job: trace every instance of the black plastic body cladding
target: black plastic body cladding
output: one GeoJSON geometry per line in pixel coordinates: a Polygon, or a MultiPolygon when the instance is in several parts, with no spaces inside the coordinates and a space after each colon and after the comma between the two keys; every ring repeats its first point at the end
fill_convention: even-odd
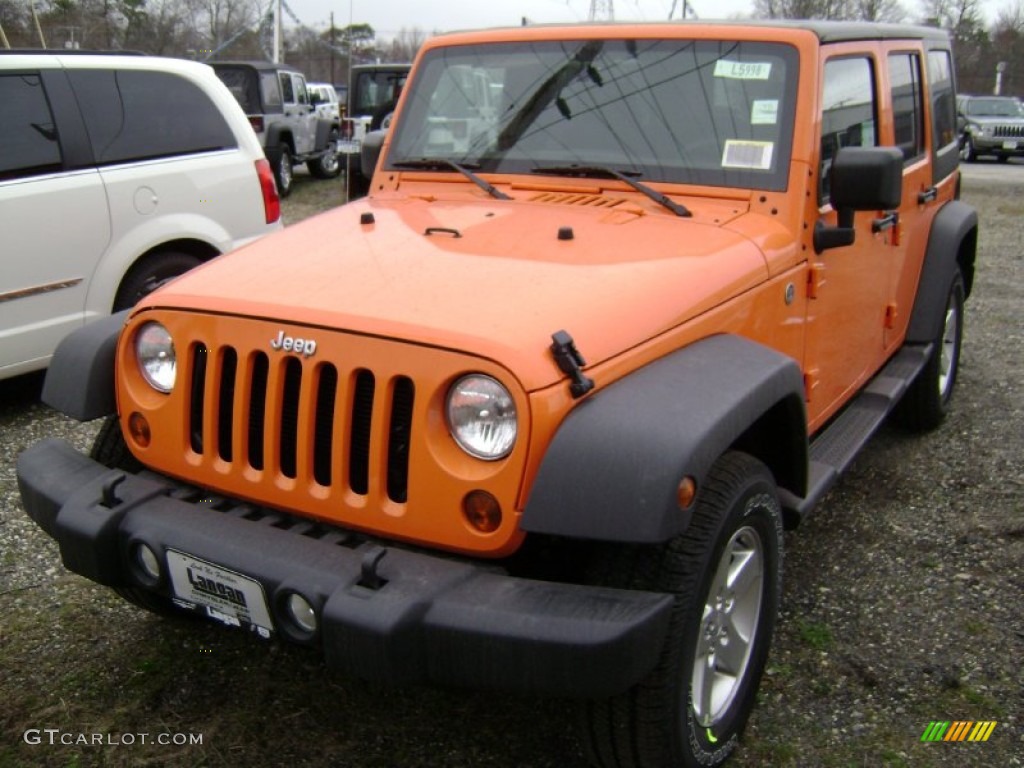
{"type": "Polygon", "coordinates": [[[49,365],[41,398],[44,403],[69,416],[83,422],[116,413],[115,384],[115,356],[118,339],[130,310],[126,310],[90,323],[65,337],[58,346],[49,365]]]}
{"type": "Polygon", "coordinates": [[[942,320],[954,271],[958,266],[962,268],[966,295],[970,294],[973,281],[975,235],[978,225],[977,213],[970,207],[959,201],[950,201],[936,214],[930,233],[919,285],[907,332],[907,342],[928,343],[936,340],[942,320]],[[958,264],[961,245],[968,237],[971,247],[965,264],[958,264]]]}
{"type": "Polygon", "coordinates": [[[520,524],[526,531],[592,539],[640,543],[664,541],[684,530],[690,519],[677,505],[677,490],[681,479],[688,474],[700,485],[713,462],[766,413],[783,402],[803,421],[786,426],[786,434],[778,434],[780,452],[799,453],[786,459],[794,468],[777,481],[801,497],[805,493],[807,453],[802,376],[795,361],[769,348],[738,336],[721,335],[704,339],[652,363],[584,400],[563,422],[543,460],[520,524]]]}

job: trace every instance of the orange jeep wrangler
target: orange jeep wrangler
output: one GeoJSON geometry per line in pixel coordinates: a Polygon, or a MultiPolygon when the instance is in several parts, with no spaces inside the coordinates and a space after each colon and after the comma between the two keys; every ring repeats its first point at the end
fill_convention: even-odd
{"type": "Polygon", "coordinates": [[[890,412],[912,430],[936,427],[950,407],[975,256],[977,214],[959,200],[954,69],[947,35],[931,28],[805,22],[554,26],[488,30],[439,36],[422,47],[388,134],[367,147],[377,158],[370,197],[313,218],[193,271],[143,299],[132,311],[85,327],[60,346],[45,384],[44,400],[80,420],[109,417],[89,457],[56,440],[43,441],[21,455],[17,472],[27,513],[59,543],[65,565],[147,609],[200,612],[214,620],[319,649],[330,668],[376,680],[482,686],[575,697],[585,700],[584,743],[601,765],[712,765],[731,753],[754,703],[779,605],[783,531],[809,512],[890,412]]]}

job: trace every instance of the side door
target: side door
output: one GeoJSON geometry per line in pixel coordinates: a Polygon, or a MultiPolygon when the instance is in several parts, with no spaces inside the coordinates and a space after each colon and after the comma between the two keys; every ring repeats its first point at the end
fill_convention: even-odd
{"type": "MultiPolygon", "coordinates": [[[[955,174],[947,172],[942,176],[935,177],[936,158],[944,153],[955,158],[957,151],[952,110],[953,96],[951,79],[945,78],[949,96],[944,102],[947,111],[945,137],[934,123],[929,127],[926,120],[925,83],[926,60],[920,47],[915,50],[894,43],[886,56],[891,122],[892,143],[902,151],[904,157],[902,206],[899,213],[898,242],[893,251],[885,334],[887,351],[894,351],[903,340],[912,308],[932,221],[941,205],[951,199],[955,192],[955,174]],[[928,142],[928,129],[935,140],[928,142]]],[[[942,67],[931,86],[934,90],[943,88],[942,67]]]]}
{"type": "Polygon", "coordinates": [[[83,323],[90,279],[111,238],[107,202],[102,181],[91,161],[82,124],[65,73],[58,68],[0,72],[0,134],[5,138],[0,146],[0,378],[45,366],[57,344],[65,335],[83,323]]]}
{"type": "MultiPolygon", "coordinates": [[[[836,412],[865,382],[882,360],[885,318],[892,258],[891,231],[873,232],[873,222],[878,216],[877,212],[863,211],[855,213],[855,244],[829,249],[813,256],[810,264],[807,349],[805,364],[806,391],[809,422],[819,424],[836,412]]],[[[878,80],[879,61],[875,47],[832,46],[821,64],[819,102],[821,106],[818,169],[819,218],[825,225],[836,226],[838,216],[829,203],[829,171],[836,152],[843,147],[880,145],[879,119],[880,107],[878,80]]]]}
{"type": "Polygon", "coordinates": [[[316,127],[318,117],[312,104],[304,77],[296,73],[282,73],[282,77],[287,77],[291,85],[290,90],[293,101],[289,104],[286,99],[285,110],[291,117],[296,154],[305,155],[315,151],[316,127]]]}

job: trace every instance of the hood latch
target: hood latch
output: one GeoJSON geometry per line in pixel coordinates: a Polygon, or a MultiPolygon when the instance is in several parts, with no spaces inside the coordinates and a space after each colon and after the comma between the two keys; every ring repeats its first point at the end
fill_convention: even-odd
{"type": "Polygon", "coordinates": [[[551,351],[560,370],[571,378],[570,391],[574,398],[580,398],[594,388],[594,381],[583,374],[582,369],[586,362],[576,347],[573,339],[567,331],[561,330],[552,335],[551,351]]]}

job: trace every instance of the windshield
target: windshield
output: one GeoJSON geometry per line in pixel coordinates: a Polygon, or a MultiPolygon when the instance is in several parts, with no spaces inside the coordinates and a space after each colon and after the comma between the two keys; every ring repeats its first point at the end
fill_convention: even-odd
{"type": "Polygon", "coordinates": [[[968,114],[974,116],[1017,117],[1022,117],[1021,106],[1017,99],[1005,98],[991,98],[987,99],[972,99],[967,102],[968,114]]]}
{"type": "Polygon", "coordinates": [[[428,52],[422,61],[387,159],[388,166],[423,158],[447,158],[488,172],[529,173],[538,168],[572,165],[601,166],[647,180],[765,189],[786,188],[797,78],[797,52],[788,45],[749,42],[674,40],[598,40],[527,42],[441,48],[428,52]]]}

